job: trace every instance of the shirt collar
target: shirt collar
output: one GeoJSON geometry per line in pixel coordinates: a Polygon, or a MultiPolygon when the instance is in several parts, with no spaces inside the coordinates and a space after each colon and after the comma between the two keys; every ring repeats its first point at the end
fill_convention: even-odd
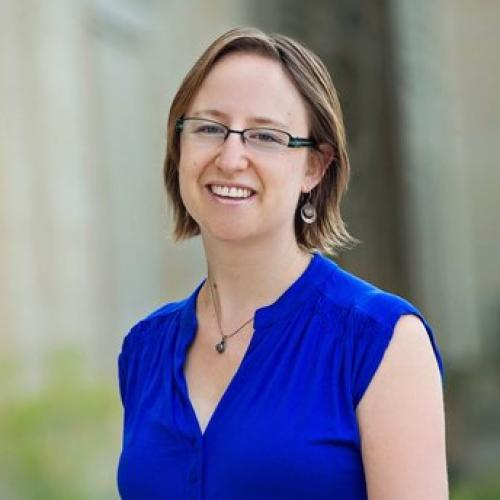
{"type": "Polygon", "coordinates": [[[254,326],[255,330],[267,327],[276,322],[289,316],[316,293],[318,285],[324,281],[333,271],[335,264],[317,252],[312,254],[312,258],[304,272],[294,281],[276,301],[271,304],[262,307],[256,310],[255,315],[254,326]]]}
{"type": "MultiPolygon", "coordinates": [[[[267,327],[280,320],[285,318],[291,314],[314,294],[319,284],[326,280],[328,276],[332,274],[337,264],[325,257],[320,252],[314,252],[308,265],[304,271],[273,303],[259,308],[255,311],[254,324],[254,329],[257,330],[267,327]]],[[[196,317],[196,303],[198,295],[206,279],[204,279],[196,288],[193,293],[189,296],[182,312],[182,323],[190,330],[195,329],[197,324],[196,317]]]]}

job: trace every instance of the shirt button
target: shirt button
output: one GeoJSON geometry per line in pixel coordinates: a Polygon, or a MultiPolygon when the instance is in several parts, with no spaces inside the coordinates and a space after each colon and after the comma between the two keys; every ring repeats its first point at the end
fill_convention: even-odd
{"type": "Polygon", "coordinates": [[[198,475],[196,469],[193,468],[190,472],[189,477],[189,482],[193,484],[197,482],[198,478],[198,475]]]}

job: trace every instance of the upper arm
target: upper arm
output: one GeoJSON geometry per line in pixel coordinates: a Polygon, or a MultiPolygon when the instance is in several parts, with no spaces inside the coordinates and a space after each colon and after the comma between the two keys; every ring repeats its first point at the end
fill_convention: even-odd
{"type": "Polygon", "coordinates": [[[395,327],[393,337],[375,374],[356,410],[361,436],[362,455],[369,500],[422,500],[443,500],[448,498],[445,441],[444,409],[441,378],[435,356],[424,325],[415,315],[401,316],[395,327]]]}
{"type": "Polygon", "coordinates": [[[119,392],[123,407],[125,405],[126,383],[126,375],[127,377],[126,369],[126,365],[125,354],[122,350],[118,357],[118,372],[119,392]]]}

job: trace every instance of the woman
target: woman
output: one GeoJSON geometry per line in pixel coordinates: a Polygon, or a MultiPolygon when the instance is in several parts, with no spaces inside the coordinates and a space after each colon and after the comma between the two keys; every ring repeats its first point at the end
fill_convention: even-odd
{"type": "Polygon", "coordinates": [[[259,499],[439,500],[447,498],[442,386],[442,362],[430,328],[419,312],[404,299],[380,290],[345,271],[320,253],[331,253],[352,243],[338,210],[350,173],[340,106],[328,72],[316,56],[292,39],[243,27],[224,34],[209,47],[187,75],[173,100],[168,121],[167,152],[164,171],[167,191],[172,202],[177,240],[201,234],[207,263],[207,277],[186,300],[168,304],[136,324],[125,338],[119,360],[120,389],[124,408],[124,439],[117,480],[122,499],[259,499]]]}

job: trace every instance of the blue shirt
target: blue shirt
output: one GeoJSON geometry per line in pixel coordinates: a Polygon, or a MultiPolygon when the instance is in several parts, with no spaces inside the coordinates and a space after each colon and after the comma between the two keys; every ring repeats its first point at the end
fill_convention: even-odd
{"type": "Polygon", "coordinates": [[[136,324],[125,338],[119,360],[119,382],[124,411],[123,447],[118,466],[118,487],[123,500],[295,500],[361,500],[367,497],[356,408],[380,363],[399,316],[413,313],[423,321],[432,344],[442,377],[443,364],[430,327],[417,309],[404,299],[381,290],[349,273],[317,252],[305,271],[275,303],[256,310],[252,339],[240,365],[202,434],[189,398],[183,369],[188,349],[197,331],[196,300],[202,284],[184,301],[168,304],[136,324]]]}

